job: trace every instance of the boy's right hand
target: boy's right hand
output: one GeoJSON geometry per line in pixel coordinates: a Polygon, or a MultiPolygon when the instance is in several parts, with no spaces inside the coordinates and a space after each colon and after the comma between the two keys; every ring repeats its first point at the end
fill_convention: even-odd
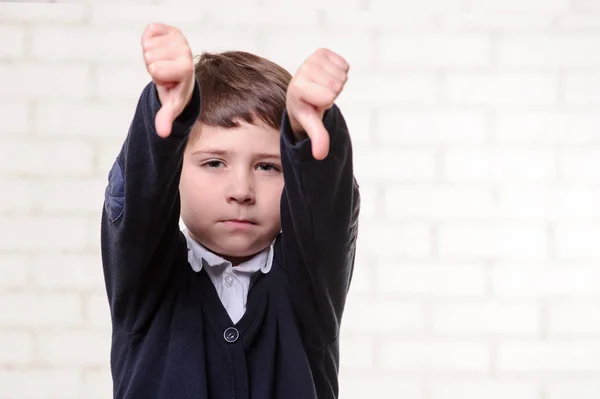
{"type": "Polygon", "coordinates": [[[182,112],[188,104],[192,96],[195,82],[195,74],[192,54],[188,43],[181,31],[174,27],[158,23],[152,23],[146,27],[142,36],[142,46],[146,67],[156,85],[161,107],[156,116],[155,123],[156,131],[159,136],[164,138],[170,135],[173,122],[182,112]]]}

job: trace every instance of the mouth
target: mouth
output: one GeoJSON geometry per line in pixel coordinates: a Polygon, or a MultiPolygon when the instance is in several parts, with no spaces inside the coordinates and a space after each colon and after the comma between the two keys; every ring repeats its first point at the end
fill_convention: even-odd
{"type": "Polygon", "coordinates": [[[258,224],[254,221],[249,219],[227,219],[229,220],[224,220],[223,223],[232,225],[247,226],[254,225],[258,224]]]}

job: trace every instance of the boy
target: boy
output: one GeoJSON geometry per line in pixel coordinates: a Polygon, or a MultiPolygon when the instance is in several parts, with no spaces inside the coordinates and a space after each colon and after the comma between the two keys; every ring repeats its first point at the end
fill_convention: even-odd
{"type": "Polygon", "coordinates": [[[348,65],[341,57],[328,50],[319,50],[309,57],[293,78],[283,69],[263,58],[241,52],[203,55],[194,67],[191,51],[183,34],[176,28],[160,24],[150,24],[141,36],[145,62],[153,81],[144,89],[122,150],[110,172],[102,219],[102,257],[113,326],[111,357],[114,397],[135,399],[182,398],[322,399],[338,397],[338,332],[353,269],[359,206],[358,187],[353,176],[351,144],[346,124],[334,102],[347,80],[348,65]],[[179,231],[180,215],[188,230],[179,231]]]}

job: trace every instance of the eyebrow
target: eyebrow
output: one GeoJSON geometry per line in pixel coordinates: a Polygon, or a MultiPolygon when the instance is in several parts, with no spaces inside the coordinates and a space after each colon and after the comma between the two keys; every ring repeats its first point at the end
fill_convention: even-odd
{"type": "MultiPolygon", "coordinates": [[[[231,155],[230,151],[214,149],[204,149],[193,152],[192,155],[215,155],[224,156],[231,155]]],[[[259,158],[280,159],[280,155],[272,153],[257,153],[252,155],[259,158]]]]}

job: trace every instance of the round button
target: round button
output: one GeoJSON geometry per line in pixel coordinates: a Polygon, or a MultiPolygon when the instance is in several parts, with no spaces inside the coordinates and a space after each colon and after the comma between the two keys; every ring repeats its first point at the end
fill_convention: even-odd
{"type": "Polygon", "coordinates": [[[231,287],[232,286],[234,281],[232,276],[228,275],[227,274],[224,278],[225,285],[229,287],[231,287]]]}
{"type": "Polygon", "coordinates": [[[236,342],[239,337],[239,332],[236,328],[232,327],[225,329],[224,335],[224,339],[228,342],[231,343],[236,342]]]}

